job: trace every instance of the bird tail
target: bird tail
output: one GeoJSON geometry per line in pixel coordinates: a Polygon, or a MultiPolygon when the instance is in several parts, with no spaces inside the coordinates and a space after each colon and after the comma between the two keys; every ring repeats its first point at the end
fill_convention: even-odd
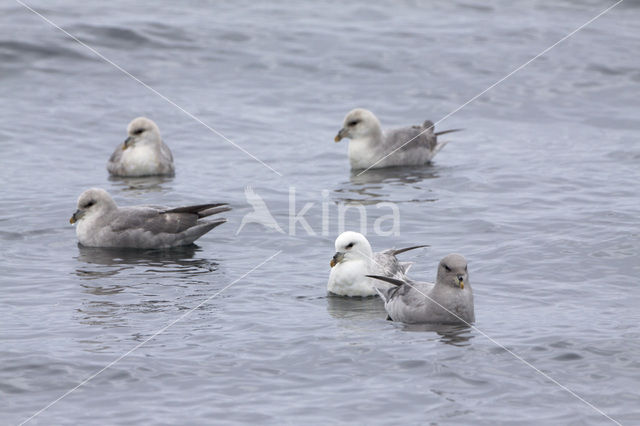
{"type": "MultiPolygon", "coordinates": [[[[430,158],[433,159],[438,152],[447,145],[449,141],[443,141],[441,142],[437,142],[437,143],[432,152],[430,158]]],[[[437,137],[446,134],[461,131],[465,129],[449,129],[451,130],[446,130],[433,133],[437,137]]]]}
{"type": "Polygon", "coordinates": [[[230,211],[231,209],[230,207],[226,205],[222,205],[222,206],[210,208],[204,210],[199,212],[199,218],[203,218],[209,216],[220,213],[230,211]]]}
{"type": "Polygon", "coordinates": [[[413,262],[399,262],[400,266],[401,267],[404,274],[406,275],[413,264],[413,262]]]}
{"type": "Polygon", "coordinates": [[[405,282],[404,281],[389,277],[374,275],[365,275],[368,277],[376,279],[387,282],[394,285],[392,287],[384,289],[379,288],[374,285],[375,290],[384,302],[386,306],[386,304],[393,296],[398,290],[405,282]]]}
{"type": "Polygon", "coordinates": [[[175,208],[163,211],[162,213],[186,213],[197,214],[199,218],[206,217],[215,214],[231,210],[227,203],[215,203],[213,204],[205,204],[189,206],[175,208]]]}
{"type": "Polygon", "coordinates": [[[449,142],[450,141],[443,141],[441,142],[437,142],[436,146],[434,148],[431,153],[429,161],[431,161],[439,151],[443,149],[449,142]]]}
{"type": "Polygon", "coordinates": [[[185,234],[184,243],[185,245],[190,244],[202,236],[216,227],[228,221],[223,218],[221,218],[214,221],[208,221],[202,222],[192,227],[185,231],[184,236],[185,234]]]}
{"type": "Polygon", "coordinates": [[[390,283],[396,286],[400,286],[404,284],[404,281],[397,279],[389,277],[382,276],[376,275],[365,275],[368,277],[376,279],[390,283]]]}
{"type": "Polygon", "coordinates": [[[429,245],[417,245],[419,246],[415,246],[394,250],[392,252],[393,255],[396,256],[402,253],[419,248],[430,247],[429,245]]]}
{"type": "Polygon", "coordinates": [[[374,289],[385,304],[389,301],[388,300],[384,291],[374,286],[374,289]]]}
{"type": "Polygon", "coordinates": [[[446,130],[433,133],[435,134],[433,135],[438,136],[446,134],[461,131],[465,129],[450,129],[448,130],[446,130]]]}

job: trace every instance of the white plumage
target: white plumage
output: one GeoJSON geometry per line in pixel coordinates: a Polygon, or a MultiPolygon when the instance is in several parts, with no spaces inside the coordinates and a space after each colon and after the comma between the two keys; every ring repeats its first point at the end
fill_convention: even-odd
{"type": "Polygon", "coordinates": [[[332,267],[326,289],[331,293],[343,296],[376,296],[374,281],[365,275],[380,275],[392,277],[399,279],[406,279],[406,274],[412,263],[399,262],[396,255],[406,251],[426,246],[418,246],[395,250],[391,249],[377,253],[373,253],[370,243],[363,234],[351,231],[347,231],[338,236],[335,242],[335,253],[331,262],[332,267]]]}

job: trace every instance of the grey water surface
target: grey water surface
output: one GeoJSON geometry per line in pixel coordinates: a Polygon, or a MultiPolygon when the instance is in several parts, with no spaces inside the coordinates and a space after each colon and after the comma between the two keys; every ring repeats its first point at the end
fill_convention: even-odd
{"type": "Polygon", "coordinates": [[[165,424],[255,423],[278,424],[591,424],[640,424],[640,118],[640,2],[627,0],[436,126],[438,130],[463,127],[429,167],[350,173],[345,142],[332,142],[345,114],[354,107],[368,107],[388,127],[439,120],[614,3],[605,1],[373,2],[128,2],[32,1],[27,4],[113,62],[109,64],[16,1],[0,2],[0,424],[165,424]],[[380,300],[327,297],[325,288],[341,209],[348,208],[343,227],[358,230],[363,223],[375,250],[427,243],[430,248],[402,254],[402,260],[417,262],[410,275],[431,281],[440,258],[453,251],[466,255],[475,296],[476,327],[405,326],[387,321],[380,300]],[[226,223],[190,246],[171,251],[112,251],[79,247],[69,219],[81,191],[95,186],[108,190],[121,205],[229,202],[233,208],[226,223]],[[105,164],[114,147],[126,137],[126,124],[140,114],[154,119],[175,156],[176,177],[109,180],[105,164]],[[282,232],[249,222],[237,233],[243,217],[254,210],[244,197],[247,186],[263,199],[282,232]],[[275,173],[179,109],[178,105],[274,169],[275,173]],[[398,208],[399,230],[391,236],[377,231],[391,230],[393,206],[398,208]],[[164,99],[115,67],[115,63],[168,99],[164,99]],[[308,204],[305,221],[289,221],[308,204]]]}

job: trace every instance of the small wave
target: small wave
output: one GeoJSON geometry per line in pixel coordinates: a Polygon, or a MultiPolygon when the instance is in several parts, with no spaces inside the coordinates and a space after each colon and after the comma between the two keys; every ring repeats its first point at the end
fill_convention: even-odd
{"type": "Polygon", "coordinates": [[[38,44],[21,41],[11,40],[0,40],[0,57],[5,64],[9,62],[23,62],[35,59],[57,57],[79,59],[87,59],[90,58],[78,49],[70,48],[52,44],[38,44]]]}
{"type": "Polygon", "coordinates": [[[183,31],[178,28],[162,24],[137,24],[135,29],[130,26],[103,26],[83,24],[72,26],[70,32],[78,36],[83,41],[90,45],[113,47],[129,47],[142,48],[146,47],[161,48],[173,48],[178,47],[183,48],[188,47],[192,40],[183,31]]]}
{"type": "Polygon", "coordinates": [[[383,66],[378,63],[372,61],[368,61],[358,61],[350,63],[349,65],[354,68],[364,69],[368,71],[390,73],[389,69],[383,66]]]}

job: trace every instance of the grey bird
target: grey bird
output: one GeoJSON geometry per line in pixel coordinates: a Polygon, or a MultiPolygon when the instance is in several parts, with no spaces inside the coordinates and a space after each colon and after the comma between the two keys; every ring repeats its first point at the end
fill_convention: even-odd
{"type": "Polygon", "coordinates": [[[80,245],[92,247],[128,248],[153,249],[189,245],[200,237],[214,228],[226,222],[224,218],[206,221],[200,219],[230,210],[227,204],[221,203],[197,205],[173,208],[154,206],[136,206],[119,208],[109,194],[102,189],[92,188],[83,192],[78,199],[76,211],[70,219],[70,223],[77,223],[76,232],[80,245]]]}
{"type": "Polygon", "coordinates": [[[428,120],[419,126],[411,126],[383,131],[379,121],[373,113],[365,109],[358,108],[349,112],[344,119],[343,126],[335,137],[335,142],[339,142],[344,138],[350,138],[348,151],[351,169],[361,169],[423,165],[430,162],[434,157],[448,142],[438,142],[438,136],[458,131],[462,129],[452,129],[434,133],[434,123],[428,120]]]}
{"type": "Polygon", "coordinates": [[[436,283],[418,282],[397,279],[383,276],[369,275],[369,277],[393,284],[392,288],[375,288],[384,302],[390,320],[406,323],[471,324],[475,319],[472,289],[469,283],[467,263],[464,257],[458,254],[450,254],[443,258],[439,263],[436,283]]]}
{"type": "Polygon", "coordinates": [[[171,176],[175,173],[172,154],[169,148],[162,140],[158,126],[150,119],[143,117],[138,117],[130,122],[127,129],[128,133],[127,139],[115,149],[108,162],[107,169],[112,176],[125,177],[136,177],[160,175],[171,176]]]}

